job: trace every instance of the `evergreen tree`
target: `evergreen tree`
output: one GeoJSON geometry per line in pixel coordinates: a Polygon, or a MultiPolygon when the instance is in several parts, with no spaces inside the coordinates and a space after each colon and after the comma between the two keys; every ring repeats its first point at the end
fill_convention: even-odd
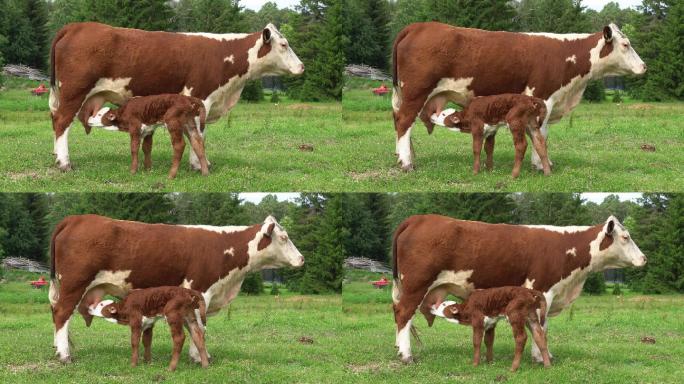
{"type": "Polygon", "coordinates": [[[605,101],[605,87],[602,80],[594,80],[589,82],[583,94],[583,99],[592,102],[601,102],[605,101]]]}
{"type": "Polygon", "coordinates": [[[46,0],[26,0],[26,14],[31,27],[34,46],[31,55],[28,59],[28,65],[35,68],[43,69],[47,68],[47,58],[49,54],[48,12],[46,0]]]}
{"type": "Polygon", "coordinates": [[[522,0],[518,5],[518,29],[522,31],[539,32],[565,33],[598,32],[592,30],[587,15],[583,12],[585,8],[581,4],[581,0],[522,0]]]}
{"type": "Polygon", "coordinates": [[[490,30],[512,30],[515,11],[510,0],[483,0],[475,2],[468,0],[426,0],[425,3],[426,10],[424,11],[428,16],[427,20],[434,20],[457,26],[483,29],[490,30]]]}
{"type": "Polygon", "coordinates": [[[49,230],[47,218],[48,214],[47,198],[45,194],[39,193],[26,193],[28,194],[17,195],[17,197],[23,200],[23,207],[27,212],[30,218],[33,234],[35,241],[30,248],[26,250],[26,257],[36,260],[45,260],[48,253],[49,245],[49,230]]]}
{"type": "Polygon", "coordinates": [[[7,63],[28,65],[32,60],[38,50],[39,42],[34,40],[34,34],[28,16],[25,2],[21,0],[8,0],[3,6],[3,26],[4,30],[0,30],[0,34],[5,36],[2,54],[7,63]]]}
{"type": "Polygon", "coordinates": [[[241,288],[241,292],[250,295],[261,295],[264,289],[263,280],[262,276],[260,271],[256,271],[247,274],[244,279],[241,288]]]}
{"type": "MultiPolygon", "coordinates": [[[[376,31],[372,24],[373,22],[365,8],[366,0],[348,0],[349,6],[345,8],[344,17],[344,25],[345,33],[349,39],[349,43],[346,47],[345,54],[347,63],[377,66],[374,62],[382,50],[388,47],[382,44],[375,36],[376,31]]],[[[379,68],[384,69],[386,65],[379,68]]]]}
{"type": "Polygon", "coordinates": [[[247,82],[241,94],[241,99],[248,102],[252,102],[257,103],[263,101],[264,97],[264,93],[261,79],[257,79],[255,80],[251,80],[247,82]]]}
{"type": "Polygon", "coordinates": [[[584,284],[583,288],[583,292],[587,293],[591,295],[601,295],[605,293],[606,287],[604,276],[602,272],[594,272],[589,274],[587,279],[584,284]]]}
{"type": "Polygon", "coordinates": [[[516,196],[517,203],[516,216],[520,223],[525,224],[537,224],[562,226],[575,225],[587,225],[598,224],[593,222],[587,206],[583,204],[584,201],[579,194],[559,193],[524,193],[516,196]]]}
{"type": "MultiPolygon", "coordinates": [[[[248,217],[244,212],[238,193],[185,193],[175,197],[175,206],[178,213],[179,222],[186,224],[196,224],[221,226],[232,225],[249,225],[254,223],[249,222],[248,217]]],[[[259,219],[261,222],[264,218],[259,219]]]]}
{"type": "Polygon", "coordinates": [[[267,24],[259,25],[256,29],[250,31],[241,11],[244,8],[239,4],[239,0],[181,0],[177,9],[179,29],[182,31],[193,32],[222,33],[255,32],[261,30],[267,24]]]}

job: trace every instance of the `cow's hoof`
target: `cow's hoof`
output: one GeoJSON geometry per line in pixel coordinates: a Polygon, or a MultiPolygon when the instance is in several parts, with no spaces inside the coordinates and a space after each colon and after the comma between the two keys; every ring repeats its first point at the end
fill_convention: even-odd
{"type": "Polygon", "coordinates": [[[64,356],[58,355],[58,358],[60,362],[64,364],[68,364],[72,363],[72,359],[70,355],[64,356]]]}
{"type": "Polygon", "coordinates": [[[404,172],[410,172],[415,170],[415,168],[413,164],[403,164],[402,163],[401,168],[404,172]]]}
{"type": "Polygon", "coordinates": [[[71,164],[70,163],[62,164],[61,162],[57,161],[57,166],[61,172],[68,172],[73,170],[73,168],[71,164]]]}
{"type": "Polygon", "coordinates": [[[415,363],[413,356],[403,356],[403,354],[400,358],[401,362],[405,364],[411,364],[415,363]]]}

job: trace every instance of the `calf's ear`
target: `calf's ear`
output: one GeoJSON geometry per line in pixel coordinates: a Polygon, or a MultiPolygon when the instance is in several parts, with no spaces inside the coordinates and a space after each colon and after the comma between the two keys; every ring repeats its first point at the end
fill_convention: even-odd
{"type": "Polygon", "coordinates": [[[611,42],[613,37],[612,34],[612,28],[609,26],[605,26],[603,29],[603,35],[606,42],[609,43],[611,42]]]}
{"type": "Polygon", "coordinates": [[[271,40],[271,31],[269,28],[265,28],[262,33],[263,42],[266,44],[269,44],[271,40]]]}

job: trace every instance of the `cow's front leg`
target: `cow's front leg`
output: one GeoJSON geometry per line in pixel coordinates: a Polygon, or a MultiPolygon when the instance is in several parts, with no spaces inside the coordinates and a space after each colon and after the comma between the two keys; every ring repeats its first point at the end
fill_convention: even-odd
{"type": "MultiPolygon", "coordinates": [[[[199,352],[198,348],[195,344],[195,343],[191,336],[189,339],[190,342],[188,352],[189,352],[189,356],[192,361],[196,363],[201,363],[201,356],[199,352]]],[[[207,350],[207,357],[208,361],[211,361],[211,355],[210,355],[207,350]]],[[[206,343],[206,338],[205,340],[205,345],[206,343]]]]}

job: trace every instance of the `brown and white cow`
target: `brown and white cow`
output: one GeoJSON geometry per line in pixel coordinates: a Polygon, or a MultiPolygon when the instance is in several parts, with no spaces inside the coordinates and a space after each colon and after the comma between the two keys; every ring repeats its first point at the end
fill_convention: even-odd
{"type": "MultiPolygon", "coordinates": [[[[455,27],[434,22],[410,24],[397,35],[393,49],[393,104],[398,160],[404,170],[413,170],[413,152],[410,135],[415,121],[418,115],[431,133],[434,126],[429,117],[434,113],[439,114],[449,100],[464,107],[473,97],[510,93],[521,93],[545,99],[548,115],[542,127],[542,134],[547,137],[548,123],[555,123],[578,104],[589,80],[611,75],[643,74],[647,67],[631,46],[627,37],[613,23],[605,27],[602,32],[591,34],[561,34],[497,32],[455,27]]],[[[532,162],[539,169],[543,169],[537,153],[533,151],[532,162]]]]}
{"type": "MultiPolygon", "coordinates": [[[[70,169],[68,146],[68,132],[73,121],[77,116],[89,133],[90,129],[87,119],[98,111],[106,101],[120,105],[133,96],[143,96],[168,93],[180,93],[202,99],[206,108],[208,122],[214,122],[236,105],[246,81],[271,75],[302,74],[304,66],[277,28],[269,23],[262,31],[249,34],[223,34],[155,32],[113,27],[97,23],[88,22],[69,24],[57,32],[51,47],[51,79],[50,106],[54,135],[54,150],[59,167],[63,170],[70,169]]],[[[194,169],[200,169],[200,164],[193,150],[189,160],[194,169]]]]}
{"type": "MultiPolygon", "coordinates": [[[[56,226],[51,238],[51,281],[49,295],[55,328],[54,344],[60,359],[65,362],[70,361],[68,326],[75,309],[79,311],[89,327],[93,317],[88,311],[89,306],[99,303],[106,294],[124,298],[131,289],[165,286],[181,286],[199,291],[203,294],[208,314],[215,314],[236,297],[246,274],[266,268],[298,267],[304,264],[304,258],[289,238],[286,232],[271,215],[263,223],[250,226],[217,226],[152,224],[112,219],[95,215],[68,216],[56,226]]],[[[200,361],[197,349],[191,342],[189,355],[196,361],[200,361]]]]}
{"type": "MultiPolygon", "coordinates": [[[[411,321],[418,308],[431,326],[435,316],[431,311],[431,307],[440,305],[448,294],[466,299],[473,290],[505,286],[523,286],[543,292],[547,302],[548,316],[555,316],[577,298],[589,273],[611,268],[645,265],[647,259],[630,237],[629,232],[611,215],[603,225],[560,227],[553,226],[493,224],[459,220],[437,215],[416,215],[408,218],[397,227],[393,240],[393,273],[394,277],[393,296],[395,321],[397,326],[396,343],[401,360],[411,362],[410,337],[411,321]]],[[[536,361],[542,361],[539,349],[533,343],[532,354],[536,361]]]]}

